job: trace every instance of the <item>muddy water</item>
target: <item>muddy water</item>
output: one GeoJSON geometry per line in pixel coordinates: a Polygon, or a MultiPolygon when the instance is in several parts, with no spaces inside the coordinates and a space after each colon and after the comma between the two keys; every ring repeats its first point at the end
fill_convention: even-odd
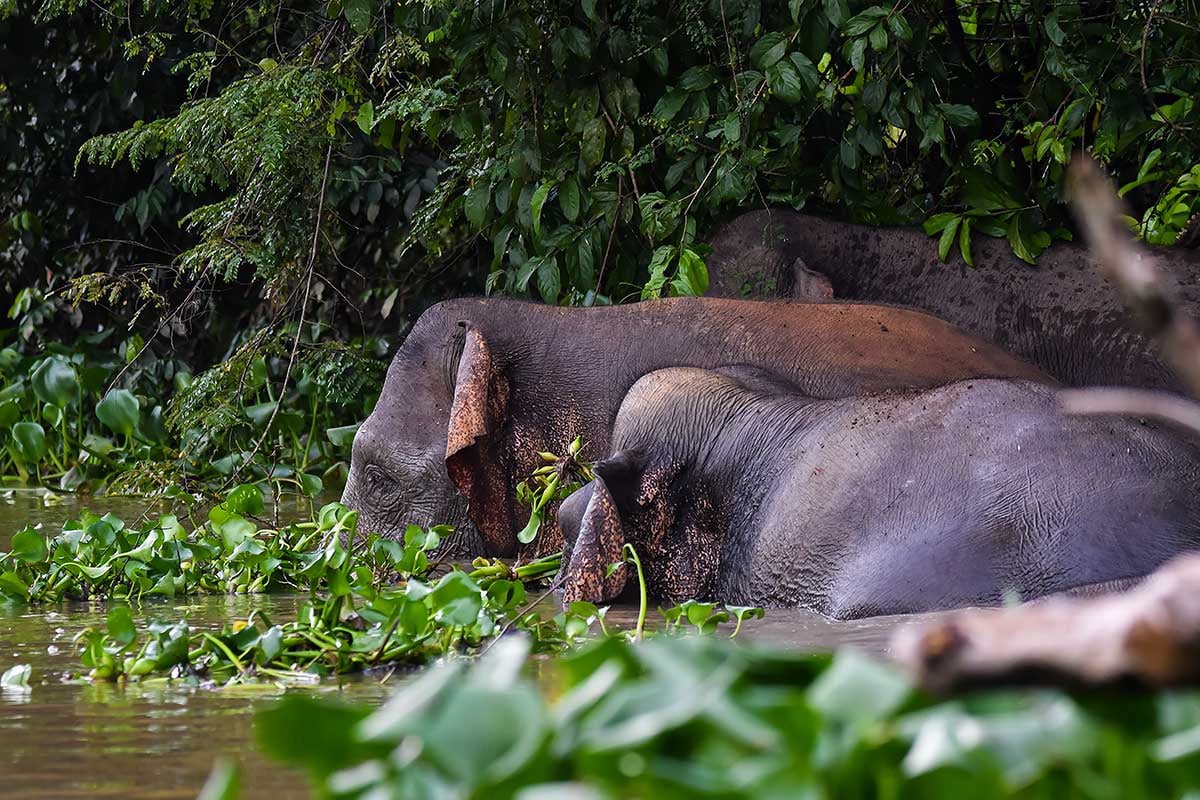
{"type": "MultiPolygon", "coordinates": [[[[253,732],[253,715],[285,690],[272,686],[209,690],[155,682],[124,687],[64,682],[63,675],[80,670],[72,637],[86,626],[103,624],[106,609],[98,605],[80,604],[38,609],[0,609],[0,672],[19,662],[33,665],[30,693],[0,692],[0,798],[195,798],[216,757],[225,756],[241,764],[243,798],[270,797],[274,800],[306,796],[304,775],[283,768],[257,754],[253,732]]],[[[747,623],[743,636],[802,650],[828,650],[847,643],[872,652],[883,652],[894,628],[912,619],[886,618],[835,624],[819,616],[792,610],[770,610],[765,620],[747,623]]],[[[52,533],[84,505],[133,521],[147,509],[147,501],[107,497],[82,504],[71,498],[47,506],[38,493],[18,491],[0,501],[0,548],[7,549],[9,536],[27,524],[41,524],[52,533]]],[[[219,629],[227,620],[246,617],[253,608],[260,608],[273,618],[290,618],[302,598],[285,596],[199,598],[148,603],[135,611],[142,620],[186,618],[191,625],[219,629]]],[[[351,679],[287,691],[322,692],[364,702],[381,701],[399,679],[351,679]]],[[[633,623],[633,609],[613,609],[609,618],[621,626],[633,623]]]]}

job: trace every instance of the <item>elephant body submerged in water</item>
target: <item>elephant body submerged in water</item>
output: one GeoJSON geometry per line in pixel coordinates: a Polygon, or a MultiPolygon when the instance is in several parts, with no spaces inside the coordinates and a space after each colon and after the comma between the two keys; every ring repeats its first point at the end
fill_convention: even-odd
{"type": "MultiPolygon", "coordinates": [[[[581,457],[593,459],[607,451],[613,422],[628,388],[647,372],[678,365],[705,367],[742,363],[767,369],[814,397],[842,397],[872,392],[926,388],[965,378],[995,376],[1050,381],[1041,371],[935,318],[911,310],[872,305],[767,303],[700,298],[687,298],[591,309],[557,308],[513,301],[477,299],[446,301],[431,308],[418,320],[391,364],[379,402],[356,436],[344,501],[359,511],[362,528],[396,536],[406,524],[455,524],[462,532],[447,543],[451,555],[514,555],[529,511],[517,504],[515,485],[539,466],[538,451],[562,452],[577,435],[587,443],[581,457]]],[[[549,524],[536,544],[537,552],[553,552],[561,544],[556,525],[549,524]]]]}
{"type": "MultiPolygon", "coordinates": [[[[1118,293],[1095,268],[1085,246],[1059,242],[1043,252],[1034,267],[1017,259],[1007,241],[977,234],[972,243],[974,267],[966,266],[953,248],[948,264],[938,259],[938,242],[916,228],[883,228],[836,222],[784,209],[743,213],[715,234],[709,263],[713,296],[740,296],[744,290],[764,296],[903,304],[936,315],[1035,364],[1059,380],[1072,385],[1111,384],[1180,389],[1177,378],[1162,361],[1152,340],[1134,327],[1118,293]]],[[[1200,311],[1200,250],[1158,247],[1145,250],[1178,285],[1182,309],[1194,315],[1200,311]]]]}
{"type": "Polygon", "coordinates": [[[924,391],[819,401],[759,370],[673,368],[646,375],[628,393],[614,427],[611,457],[596,464],[597,479],[565,500],[558,515],[569,553],[564,596],[600,602],[616,598],[629,579],[628,570],[609,571],[630,542],[639,554],[651,593],[675,599],[696,598],[755,605],[799,605],[840,619],[999,603],[1011,592],[1024,599],[1084,587],[1118,586],[1144,576],[1171,556],[1200,546],[1200,453],[1191,441],[1126,419],[1064,416],[1050,387],[1017,380],[973,380],[924,391]]]}

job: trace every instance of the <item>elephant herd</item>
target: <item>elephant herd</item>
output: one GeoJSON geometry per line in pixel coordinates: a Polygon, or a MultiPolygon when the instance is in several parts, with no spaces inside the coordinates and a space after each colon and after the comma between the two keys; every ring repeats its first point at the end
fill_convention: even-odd
{"type": "MultiPolygon", "coordinates": [[[[563,598],[610,602],[631,587],[628,571],[610,569],[634,545],[651,595],[746,604],[800,606],[837,618],[926,611],[1130,585],[1179,552],[1200,548],[1200,444],[1184,434],[1131,418],[1065,416],[1054,395],[1061,384],[1120,382],[1157,388],[1174,384],[1148,343],[1124,325],[1118,300],[1075,249],[1048,252],[1037,268],[982,265],[954,290],[923,296],[926,311],[862,300],[922,304],[919,297],[872,297],[847,275],[883,274],[873,285],[911,293],[938,281],[907,231],[898,231],[895,264],[887,259],[887,231],[837,231],[835,223],[782,214],[792,233],[781,236],[754,213],[735,221],[713,244],[714,285],[741,294],[754,259],[787,301],[684,298],[574,310],[496,299],[460,299],[436,304],[419,318],[390,366],[380,400],[357,434],[343,502],[360,511],[360,527],[393,535],[410,523],[456,525],[444,556],[531,556],[564,549],[563,598]],[[540,451],[562,452],[578,436],[597,477],[550,512],[537,540],[525,547],[516,538],[530,514],[517,500],[517,484],[541,466],[540,451]],[[1037,281],[1007,276],[1012,270],[1052,274],[1037,281]],[[822,240],[837,241],[839,249],[820,251],[822,240]]],[[[1200,262],[1173,254],[1167,268],[1191,291],[1200,262]]],[[[948,283],[961,270],[938,264],[948,283]]]]}

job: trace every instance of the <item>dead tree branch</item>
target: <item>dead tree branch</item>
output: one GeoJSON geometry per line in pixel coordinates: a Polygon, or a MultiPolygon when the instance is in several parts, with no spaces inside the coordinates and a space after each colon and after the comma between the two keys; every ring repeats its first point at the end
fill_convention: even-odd
{"type": "Polygon", "coordinates": [[[1068,183],[1076,219],[1101,270],[1120,290],[1128,307],[1132,310],[1146,331],[1157,339],[1164,357],[1194,395],[1200,395],[1200,326],[1180,310],[1172,288],[1155,264],[1152,254],[1136,244],[1129,232],[1121,202],[1100,167],[1087,156],[1077,155],[1071,164],[1068,183]]]}
{"type": "Polygon", "coordinates": [[[1183,397],[1164,392],[1121,388],[1102,388],[1061,391],[1058,396],[1065,413],[1081,415],[1126,415],[1156,419],[1179,427],[1200,435],[1200,405],[1183,397]]]}

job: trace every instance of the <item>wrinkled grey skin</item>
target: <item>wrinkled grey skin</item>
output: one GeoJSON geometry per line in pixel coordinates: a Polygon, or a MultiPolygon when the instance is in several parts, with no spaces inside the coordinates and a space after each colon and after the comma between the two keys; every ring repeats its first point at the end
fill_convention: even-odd
{"type": "MultiPolygon", "coordinates": [[[[822,401],[749,370],[667,369],[642,378],[625,398],[612,435],[614,455],[598,464],[596,482],[563,501],[559,518],[568,547],[578,558],[598,523],[590,503],[602,488],[613,498],[626,541],[634,544],[646,569],[651,592],[677,600],[688,596],[739,604],[801,606],[839,619],[1000,603],[1008,591],[1026,599],[1109,582],[1121,585],[1154,569],[1179,552],[1200,547],[1200,451],[1176,433],[1121,418],[1073,417],[1060,414],[1052,388],[1016,380],[971,380],[919,393],[822,401]]],[[[613,598],[597,595],[599,564],[578,564],[573,556],[567,570],[566,598],[599,601],[613,598]]],[[[625,587],[612,582],[599,592],[611,595],[625,587]]]]}
{"type": "MultiPolygon", "coordinates": [[[[1070,386],[1104,384],[1180,389],[1179,381],[1158,357],[1153,343],[1134,326],[1115,288],[1108,284],[1080,243],[1056,243],[1039,257],[1035,267],[1016,259],[1007,241],[979,234],[972,241],[974,267],[967,267],[955,245],[946,264],[938,258],[938,241],[913,228],[878,228],[831,221],[787,210],[753,211],[736,218],[714,235],[709,263],[711,296],[814,298],[811,271],[828,277],[835,299],[904,304],[934,314],[1037,365],[1070,386]]],[[[1200,251],[1177,247],[1144,249],[1177,284],[1183,311],[1200,315],[1200,251]]]]}
{"type": "MultiPolygon", "coordinates": [[[[360,511],[360,528],[395,536],[408,524],[450,523],[462,532],[447,543],[452,555],[514,555],[519,548],[514,534],[525,525],[530,511],[516,502],[515,484],[541,465],[537,451],[563,452],[577,434],[585,440],[584,459],[593,460],[607,452],[613,421],[629,387],[643,375],[667,366],[745,364],[771,368],[814,397],[833,397],[938,385],[967,376],[1012,376],[1046,381],[1050,378],[1021,361],[930,316],[904,309],[852,304],[757,303],[710,298],[685,298],[612,307],[569,309],[502,300],[467,299],[441,302],[421,316],[392,362],[377,406],[358,432],[343,502],[360,511]],[[448,473],[448,433],[468,428],[451,417],[456,395],[464,386],[464,341],[473,335],[486,343],[496,373],[480,395],[504,404],[503,412],[483,420],[492,427],[463,453],[485,490],[466,497],[448,473]]],[[[562,541],[551,515],[535,551],[554,552],[562,541]]]]}

